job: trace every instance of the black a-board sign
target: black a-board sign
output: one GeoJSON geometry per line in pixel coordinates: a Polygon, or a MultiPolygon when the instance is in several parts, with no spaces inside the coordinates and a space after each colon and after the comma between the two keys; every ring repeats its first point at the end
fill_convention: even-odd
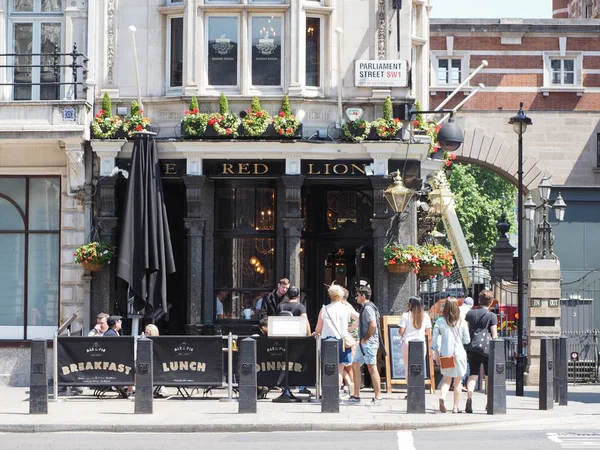
{"type": "MultiPolygon", "coordinates": [[[[385,359],[385,367],[386,387],[387,393],[392,393],[392,385],[403,385],[407,384],[406,373],[402,356],[402,340],[399,331],[399,323],[402,316],[382,316],[382,326],[384,341],[387,352],[385,359]]],[[[426,353],[425,358],[426,362],[425,385],[430,385],[430,393],[435,393],[435,389],[433,357],[431,349],[431,330],[427,330],[425,347],[426,353]]]]}
{"type": "Polygon", "coordinates": [[[58,336],[57,342],[58,377],[57,381],[60,386],[114,386],[133,385],[135,369],[134,360],[134,350],[135,340],[134,336],[112,337],[94,337],[58,336]]]}
{"type": "Polygon", "coordinates": [[[257,385],[262,386],[283,386],[285,381],[286,367],[289,386],[314,386],[316,382],[316,340],[311,337],[270,337],[261,336],[255,338],[257,343],[257,385]]]}
{"type": "Polygon", "coordinates": [[[223,338],[219,336],[156,336],[151,338],[153,342],[153,380],[155,385],[168,386],[221,386],[224,381],[223,346],[223,338]]]}

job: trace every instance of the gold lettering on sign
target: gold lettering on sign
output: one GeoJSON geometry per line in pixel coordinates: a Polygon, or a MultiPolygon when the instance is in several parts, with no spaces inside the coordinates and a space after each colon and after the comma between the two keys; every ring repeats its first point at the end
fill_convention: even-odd
{"type": "Polygon", "coordinates": [[[268,165],[263,163],[239,163],[236,165],[227,163],[223,163],[221,175],[263,175],[268,173],[269,169],[268,165]]]}
{"type": "Polygon", "coordinates": [[[309,170],[308,174],[310,175],[315,174],[319,174],[322,172],[318,171],[320,172],[315,172],[313,171],[314,167],[314,165],[313,163],[309,163],[309,170]]]}
{"type": "Polygon", "coordinates": [[[165,163],[164,166],[164,174],[167,175],[176,175],[178,172],[176,166],[176,164],[172,163],[165,163]]]}
{"type": "Polygon", "coordinates": [[[308,163],[308,171],[307,175],[349,175],[347,174],[356,175],[358,174],[363,175],[367,175],[364,168],[365,164],[357,163],[348,164],[342,163],[335,164],[325,163],[320,168],[316,168],[314,163],[308,163]]]}

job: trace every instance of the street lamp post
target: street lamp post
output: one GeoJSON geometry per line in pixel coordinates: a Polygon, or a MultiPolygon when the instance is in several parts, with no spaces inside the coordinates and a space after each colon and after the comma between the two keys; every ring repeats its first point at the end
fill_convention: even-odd
{"type": "Polygon", "coordinates": [[[513,117],[509,120],[509,124],[513,124],[513,129],[518,136],[518,238],[518,251],[517,278],[518,288],[517,293],[518,309],[517,326],[518,330],[517,347],[518,352],[517,356],[516,379],[516,396],[524,396],[524,377],[526,362],[526,357],[524,353],[524,326],[525,304],[523,297],[523,256],[524,252],[523,217],[523,136],[528,126],[532,124],[531,119],[527,117],[523,111],[523,102],[520,102],[520,109],[517,115],[513,117]]]}

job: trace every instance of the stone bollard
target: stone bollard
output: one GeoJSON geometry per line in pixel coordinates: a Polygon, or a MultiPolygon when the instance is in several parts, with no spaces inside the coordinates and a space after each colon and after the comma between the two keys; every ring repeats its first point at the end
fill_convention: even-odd
{"type": "Polygon", "coordinates": [[[29,414],[48,414],[48,385],[46,361],[47,345],[46,340],[40,339],[36,339],[31,342],[30,386],[29,414]]]}
{"type": "Polygon", "coordinates": [[[560,340],[557,336],[552,339],[552,360],[554,361],[553,380],[553,398],[554,402],[558,403],[559,399],[559,389],[558,374],[559,370],[558,370],[560,363],[560,340]]]}
{"type": "Polygon", "coordinates": [[[250,338],[246,338],[241,341],[239,351],[239,377],[238,388],[239,392],[238,413],[257,413],[257,376],[256,369],[257,353],[256,340],[250,338]]]}
{"type": "Polygon", "coordinates": [[[339,364],[338,341],[332,337],[321,341],[322,347],[321,353],[322,355],[322,362],[321,366],[322,370],[321,383],[322,392],[321,405],[321,413],[339,413],[339,364]]]}
{"type": "Polygon", "coordinates": [[[490,342],[490,353],[488,363],[488,376],[487,395],[487,412],[489,415],[500,414],[506,414],[506,370],[505,349],[503,339],[495,339],[490,342]]]}
{"type": "Polygon", "coordinates": [[[567,344],[567,337],[559,337],[559,357],[557,366],[556,370],[558,371],[557,378],[559,386],[559,390],[558,401],[560,406],[567,406],[568,402],[568,367],[567,344]]]}
{"type": "Polygon", "coordinates": [[[425,387],[424,342],[420,341],[409,341],[408,364],[408,368],[406,368],[407,380],[407,414],[425,414],[425,387]]]}
{"type": "Polygon", "coordinates": [[[135,387],[135,403],[134,414],[153,414],[153,408],[153,344],[152,340],[142,336],[137,342],[137,355],[136,364],[135,387]]]}
{"type": "Polygon", "coordinates": [[[553,403],[554,389],[553,385],[554,371],[554,362],[552,358],[553,348],[553,344],[551,339],[547,337],[542,337],[540,340],[540,366],[539,389],[539,410],[548,410],[553,409],[553,403]]]}

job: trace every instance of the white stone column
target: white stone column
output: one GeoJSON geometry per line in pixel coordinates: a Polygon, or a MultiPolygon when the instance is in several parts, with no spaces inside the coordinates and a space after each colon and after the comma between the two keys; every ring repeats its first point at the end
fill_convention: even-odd
{"type": "Polygon", "coordinates": [[[304,9],[304,0],[291,1],[289,18],[290,28],[290,83],[288,93],[291,96],[301,96],[305,82],[306,35],[305,27],[306,17],[304,9]]]}
{"type": "MultiPolygon", "coordinates": [[[[251,52],[247,50],[252,37],[248,37],[249,25],[249,17],[246,9],[244,9],[240,19],[241,20],[240,33],[238,41],[238,49],[240,57],[240,61],[239,65],[240,69],[240,91],[242,95],[249,95],[251,82],[251,71],[249,70],[250,64],[250,56],[251,52]]],[[[247,0],[242,0],[242,3],[247,3],[247,0]]]]}
{"type": "Polygon", "coordinates": [[[125,144],[125,142],[121,140],[116,140],[112,141],[109,140],[105,141],[91,141],[92,150],[100,159],[100,176],[110,176],[115,166],[115,159],[119,154],[125,144]]]}
{"type": "MultiPolygon", "coordinates": [[[[0,36],[4,37],[0,41],[0,54],[4,54],[9,53],[7,46],[7,42],[12,41],[12,38],[6,39],[7,35],[6,25],[7,15],[6,8],[7,10],[7,0],[0,0],[0,36]]],[[[8,86],[0,86],[0,101],[7,101],[11,99],[10,91],[12,87],[8,86]]],[[[6,75],[7,71],[3,69],[0,73],[0,83],[5,83],[7,80],[6,75]]],[[[6,57],[0,57],[0,64],[5,65],[7,61],[6,57]]]]}
{"type": "Polygon", "coordinates": [[[200,78],[198,70],[200,58],[203,55],[206,45],[200,33],[203,17],[198,17],[198,0],[186,0],[184,10],[184,32],[183,53],[184,57],[183,74],[183,91],[184,95],[189,96],[197,95],[199,92],[199,86],[200,78]]]}
{"type": "MultiPolygon", "coordinates": [[[[74,43],[74,20],[79,10],[75,7],[66,6],[64,10],[64,47],[63,52],[66,53],[72,52],[74,43]]],[[[64,84],[62,87],[64,93],[63,100],[69,100],[74,98],[74,89],[72,85],[64,84]]],[[[73,81],[72,70],[67,67],[65,68],[61,68],[62,78],[65,83],[71,83],[73,81]]],[[[72,63],[72,59],[69,57],[65,57],[64,60],[66,65],[72,63]]]]}

